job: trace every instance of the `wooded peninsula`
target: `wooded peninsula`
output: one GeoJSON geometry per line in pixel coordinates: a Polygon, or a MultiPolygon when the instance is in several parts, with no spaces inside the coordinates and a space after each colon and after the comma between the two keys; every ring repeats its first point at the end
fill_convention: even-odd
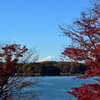
{"type": "MultiPolygon", "coordinates": [[[[80,74],[84,74],[87,69],[88,71],[89,67],[84,64],[75,62],[60,62],[48,61],[44,61],[46,62],[36,63],[25,63],[21,64],[23,63],[18,63],[17,65],[13,67],[13,73],[17,75],[24,76],[22,75],[27,76],[48,76],[63,75],[61,76],[66,75],[64,76],[69,75],[80,74]]],[[[5,64],[1,62],[0,65],[4,65],[5,64]]]]}

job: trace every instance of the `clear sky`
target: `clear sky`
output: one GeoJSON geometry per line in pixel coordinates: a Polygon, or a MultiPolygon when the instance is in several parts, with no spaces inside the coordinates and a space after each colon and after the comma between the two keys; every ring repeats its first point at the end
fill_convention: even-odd
{"type": "Polygon", "coordinates": [[[68,38],[60,36],[58,35],[62,35],[58,26],[64,23],[71,24],[74,19],[75,18],[79,18],[80,16],[80,12],[83,11],[83,7],[86,7],[88,2],[88,0],[0,0],[0,40],[3,41],[8,41],[10,40],[13,44],[13,42],[25,45],[29,48],[36,46],[40,56],[39,55],[39,60],[44,58],[48,56],[54,56],[59,59],[60,59],[59,54],[61,54],[62,46],[64,44],[70,44],[70,40],[68,38]]]}

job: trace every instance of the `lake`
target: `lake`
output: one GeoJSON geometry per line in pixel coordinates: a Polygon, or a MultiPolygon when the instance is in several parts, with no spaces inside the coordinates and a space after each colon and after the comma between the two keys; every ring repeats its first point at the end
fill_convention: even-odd
{"type": "MultiPolygon", "coordinates": [[[[92,79],[94,78],[80,79],[74,79],[76,80],[72,79],[76,76],[40,76],[39,78],[44,82],[41,82],[41,85],[43,86],[39,87],[35,87],[33,88],[31,87],[24,90],[30,90],[30,91],[34,89],[36,91],[42,91],[42,92],[38,94],[39,99],[42,100],[67,100],[71,99],[72,100],[77,100],[71,96],[65,92],[67,91],[71,91],[71,87],[80,87],[82,83],[96,83],[98,82],[92,79]]],[[[33,78],[31,77],[27,77],[27,79],[33,78]]],[[[95,78],[97,78],[96,76],[95,78]]]]}

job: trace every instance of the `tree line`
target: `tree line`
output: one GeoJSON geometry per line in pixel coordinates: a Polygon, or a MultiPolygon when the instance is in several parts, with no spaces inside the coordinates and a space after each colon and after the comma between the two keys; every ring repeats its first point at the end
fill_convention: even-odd
{"type": "Polygon", "coordinates": [[[89,67],[84,64],[79,63],[75,62],[60,62],[48,61],[44,61],[46,62],[36,63],[23,63],[25,64],[20,63],[16,66],[15,66],[13,70],[14,70],[14,73],[21,73],[19,74],[24,73],[24,75],[60,75],[60,73],[76,74],[84,74],[87,69],[89,69],[89,67]],[[30,74],[27,74],[28,73],[30,74]]]}

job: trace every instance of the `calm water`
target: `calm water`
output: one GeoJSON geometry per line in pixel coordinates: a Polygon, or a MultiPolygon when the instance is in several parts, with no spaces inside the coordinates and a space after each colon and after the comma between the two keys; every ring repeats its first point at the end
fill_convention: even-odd
{"type": "MultiPolygon", "coordinates": [[[[38,94],[40,100],[70,100],[68,99],[77,100],[71,96],[65,92],[68,90],[69,92],[71,89],[71,87],[80,87],[82,83],[96,83],[95,79],[94,81],[93,78],[83,79],[75,79],[77,80],[71,79],[75,77],[76,76],[46,76],[44,77],[38,77],[44,82],[41,82],[41,85],[43,86],[39,87],[38,87],[33,88],[37,91],[42,91],[42,92],[38,94]]],[[[29,90],[33,89],[32,87],[30,88],[26,88],[29,90]]],[[[30,79],[30,77],[27,78],[30,79]]]]}

